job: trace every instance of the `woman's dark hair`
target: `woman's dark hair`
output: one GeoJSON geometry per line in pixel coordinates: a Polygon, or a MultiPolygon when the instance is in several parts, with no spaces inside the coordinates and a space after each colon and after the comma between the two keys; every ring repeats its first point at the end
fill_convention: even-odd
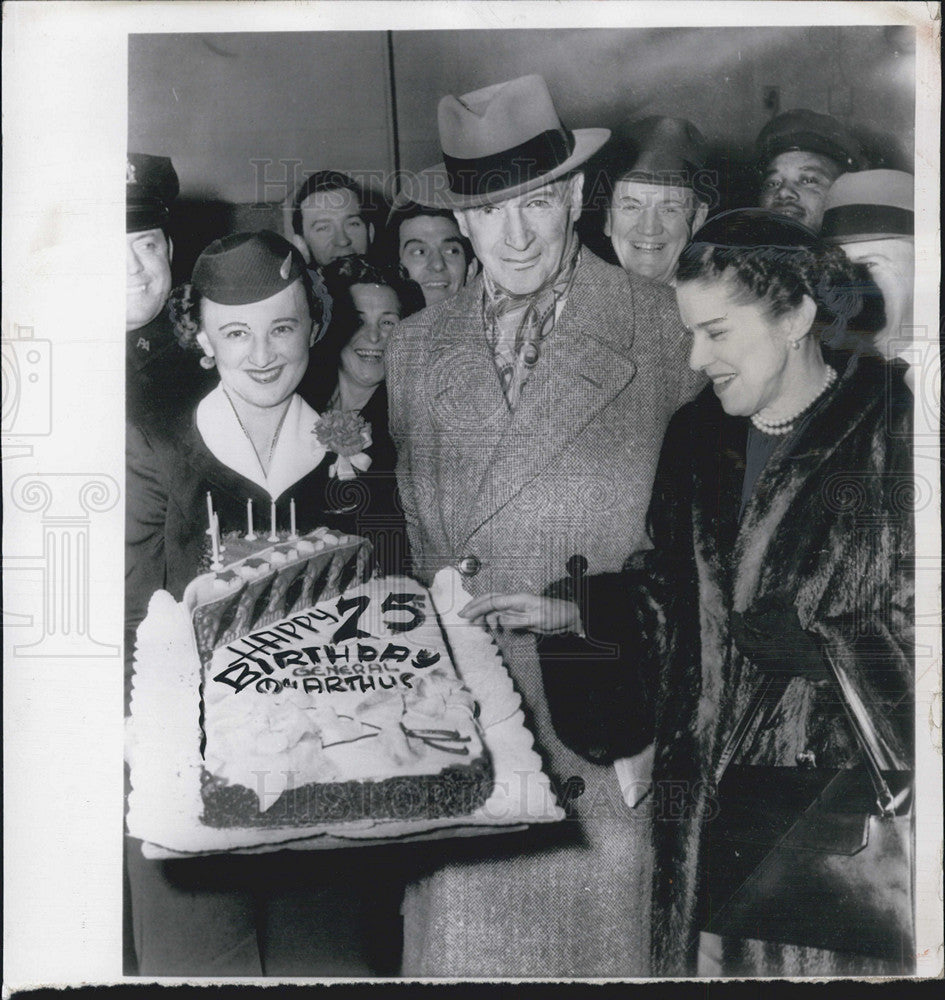
{"type": "MultiPolygon", "coordinates": [[[[196,338],[201,326],[201,304],[203,296],[189,281],[173,289],[168,300],[168,312],[177,340],[183,349],[196,353],[202,353],[196,338]]],[[[331,304],[324,287],[314,287],[312,272],[303,268],[301,278],[307,301],[311,320],[320,327],[331,314],[331,304]]]]}
{"type": "Polygon", "coordinates": [[[396,269],[373,264],[360,254],[334,259],[322,268],[324,283],[331,300],[331,319],[324,337],[315,345],[306,378],[308,384],[305,396],[326,401],[337,384],[337,375],[341,352],[362,324],[352,294],[353,286],[362,284],[386,286],[393,290],[400,304],[402,319],[424,308],[425,303],[421,287],[411,280],[403,278],[396,269]]]}
{"type": "Polygon", "coordinates": [[[742,299],[765,302],[772,317],[778,317],[798,307],[806,294],[818,307],[811,332],[825,342],[837,343],[855,318],[863,316],[862,332],[872,332],[876,319],[875,287],[862,268],[856,268],[839,247],[827,245],[811,230],[794,220],[759,209],[738,209],[715,216],[697,232],[680,256],[676,277],[677,284],[695,281],[730,280],[742,299]]]}

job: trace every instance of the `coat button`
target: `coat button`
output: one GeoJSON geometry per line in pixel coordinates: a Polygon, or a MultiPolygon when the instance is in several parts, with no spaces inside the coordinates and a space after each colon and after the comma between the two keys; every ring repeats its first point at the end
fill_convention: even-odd
{"type": "Polygon", "coordinates": [[[481,562],[475,555],[469,555],[459,560],[458,567],[462,575],[469,577],[475,576],[479,571],[481,567],[481,562]]]}

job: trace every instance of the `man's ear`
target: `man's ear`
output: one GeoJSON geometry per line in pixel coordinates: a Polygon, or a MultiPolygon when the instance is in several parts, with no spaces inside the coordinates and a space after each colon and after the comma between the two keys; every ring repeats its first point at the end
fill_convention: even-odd
{"type": "Polygon", "coordinates": [[[197,342],[203,350],[205,355],[209,357],[214,357],[214,352],[209,338],[205,331],[202,328],[196,335],[197,342]]]}
{"type": "Polygon", "coordinates": [[[477,257],[473,256],[467,265],[464,282],[464,285],[474,278],[478,272],[479,268],[479,262],[477,257]]]}
{"type": "Polygon", "coordinates": [[[603,233],[606,237],[610,238],[612,234],[612,210],[609,204],[605,211],[605,216],[604,220],[603,233]]]}
{"type": "Polygon", "coordinates": [[[167,254],[168,264],[172,263],[173,259],[173,254],[174,248],[173,241],[169,235],[167,235],[166,240],[168,251],[167,249],[167,254]]]}
{"type": "Polygon", "coordinates": [[[690,236],[701,228],[707,218],[709,205],[700,199],[697,199],[697,206],[693,218],[690,231],[690,236]]]}
{"type": "Polygon", "coordinates": [[[373,223],[368,223],[368,229],[369,241],[368,239],[369,246],[374,243],[375,233],[375,228],[373,223]]]}
{"type": "Polygon", "coordinates": [[[577,171],[572,176],[569,183],[570,205],[570,217],[572,222],[577,222],[582,213],[583,207],[583,197],[584,175],[583,171],[577,171]]]}
{"type": "Polygon", "coordinates": [[[291,240],[293,244],[301,253],[306,263],[311,264],[311,255],[308,247],[303,237],[297,234],[293,233],[291,237],[291,240]]]}
{"type": "Polygon", "coordinates": [[[312,321],[309,340],[309,345],[310,349],[314,346],[318,338],[318,335],[321,329],[321,323],[317,321],[312,321]]]}
{"type": "Polygon", "coordinates": [[[453,210],[453,215],[461,234],[468,239],[470,238],[468,227],[466,223],[466,214],[464,210],[453,210]]]}

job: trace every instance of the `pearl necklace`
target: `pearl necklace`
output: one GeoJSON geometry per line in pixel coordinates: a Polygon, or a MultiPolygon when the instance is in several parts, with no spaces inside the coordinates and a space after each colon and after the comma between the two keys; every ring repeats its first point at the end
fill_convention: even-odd
{"type": "Polygon", "coordinates": [[[230,404],[239,425],[251,446],[259,464],[264,477],[268,479],[267,468],[271,468],[273,455],[286,417],[291,404],[291,399],[283,411],[270,444],[266,466],[264,466],[261,458],[231,398],[224,387],[223,392],[230,404]]]}
{"type": "Polygon", "coordinates": [[[797,419],[811,407],[835,382],[838,376],[836,370],[831,366],[827,364],[821,387],[811,400],[790,416],[778,420],[770,421],[760,416],[760,412],[751,415],[750,420],[756,428],[767,434],[779,436],[789,433],[797,419]]]}

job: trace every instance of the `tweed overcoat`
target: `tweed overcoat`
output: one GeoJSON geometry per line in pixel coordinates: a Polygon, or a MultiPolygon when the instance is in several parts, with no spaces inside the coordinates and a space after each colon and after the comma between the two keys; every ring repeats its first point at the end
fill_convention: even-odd
{"type": "MultiPolygon", "coordinates": [[[[729,617],[772,591],[789,594],[803,627],[817,634],[847,673],[883,739],[903,764],[913,760],[914,562],[911,395],[903,384],[903,369],[874,357],[854,357],[797,435],[784,438],[766,463],[739,522],[748,420],[726,416],[710,387],[673,417],[663,449],[647,524],[653,547],[631,560],[623,573],[587,580],[584,597],[588,634],[621,647],[624,677],[612,664],[601,664],[583,699],[555,712],[555,725],[563,732],[591,730],[600,701],[615,706],[610,734],[594,733],[616,755],[648,739],[655,725],[654,800],[653,975],[686,975],[695,972],[703,821],[711,816],[713,775],[725,742],[760,681],[756,669],[731,645],[729,617]]],[[[832,681],[795,678],[763,732],[756,724],[742,751],[741,762],[794,767],[799,752],[812,751],[818,766],[844,767],[856,760],[856,745],[832,681]]],[[[725,941],[726,975],[879,974],[890,971],[865,959],[844,967],[843,956],[793,947],[754,948],[725,941]]]]}
{"type": "MultiPolygon", "coordinates": [[[[605,264],[584,248],[569,295],[513,415],[507,408],[483,326],[481,277],[454,296],[403,321],[392,334],[387,360],[391,432],[398,450],[398,482],[407,521],[415,570],[425,582],[441,567],[475,555],[482,568],[466,581],[470,593],[540,591],[562,575],[571,556],[584,556],[591,574],[615,570],[643,541],[645,515],[663,433],[673,411],[696,392],[698,380],[688,369],[684,333],[671,291],[605,264]]],[[[503,633],[496,636],[523,699],[528,722],[568,818],[555,826],[439,847],[405,897],[405,975],[617,976],[645,973],[649,899],[649,859],[645,811],[626,808],[613,768],[589,763],[563,746],[551,727],[533,636],[503,633]]]]}

